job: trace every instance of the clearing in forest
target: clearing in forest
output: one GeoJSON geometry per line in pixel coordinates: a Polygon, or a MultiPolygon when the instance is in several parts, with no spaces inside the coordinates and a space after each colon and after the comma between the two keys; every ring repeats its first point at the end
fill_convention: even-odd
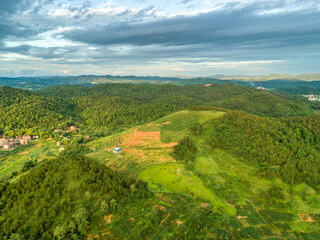
{"type": "MultiPolygon", "coordinates": [[[[128,176],[136,176],[140,172],[141,168],[151,165],[167,163],[176,161],[169,155],[173,146],[177,145],[177,142],[165,143],[161,142],[161,133],[159,128],[158,131],[141,131],[138,127],[120,136],[109,139],[105,142],[105,146],[102,150],[89,154],[88,157],[94,158],[98,158],[98,160],[105,162],[106,165],[113,169],[126,174],[128,176]],[[112,149],[116,147],[122,148],[119,154],[112,153],[112,149]]],[[[148,127],[155,127],[158,125],[148,124],[148,127]]]]}
{"type": "Polygon", "coordinates": [[[168,163],[174,163],[175,161],[171,155],[174,146],[178,144],[178,141],[186,135],[191,124],[196,122],[200,122],[211,118],[223,116],[224,112],[208,111],[187,111],[187,110],[168,115],[153,122],[129,129],[126,131],[115,135],[102,138],[94,142],[88,144],[88,146],[95,148],[96,151],[87,155],[89,157],[104,163],[112,169],[123,173],[128,176],[137,177],[141,171],[154,165],[158,165],[168,163]],[[119,154],[114,154],[111,149],[118,147],[122,149],[119,154]]]}

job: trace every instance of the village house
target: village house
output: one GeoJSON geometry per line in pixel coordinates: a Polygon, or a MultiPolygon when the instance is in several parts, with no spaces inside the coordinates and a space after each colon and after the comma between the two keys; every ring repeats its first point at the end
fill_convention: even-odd
{"type": "Polygon", "coordinates": [[[54,131],[55,133],[62,132],[62,129],[55,129],[54,131]]]}
{"type": "Polygon", "coordinates": [[[39,137],[40,136],[37,135],[33,136],[33,139],[39,139],[39,137]]]}
{"type": "Polygon", "coordinates": [[[57,141],[57,146],[60,146],[60,141],[57,141]]]}
{"type": "Polygon", "coordinates": [[[60,152],[65,150],[64,146],[62,146],[58,149],[60,152]]]}
{"type": "Polygon", "coordinates": [[[5,150],[8,150],[14,147],[11,143],[5,143],[3,146],[4,151],[5,150]]]}
{"type": "Polygon", "coordinates": [[[1,138],[0,141],[0,146],[3,146],[7,141],[7,139],[3,138],[1,138]]]}
{"type": "Polygon", "coordinates": [[[72,132],[70,131],[76,132],[77,128],[73,125],[69,127],[68,126],[67,132],[72,132]]]}
{"type": "Polygon", "coordinates": [[[23,145],[27,145],[28,144],[28,140],[23,138],[20,139],[20,144],[23,145]]]}
{"type": "Polygon", "coordinates": [[[23,136],[23,139],[27,140],[28,142],[31,141],[31,136],[27,135],[23,136]]]}
{"type": "Polygon", "coordinates": [[[27,145],[31,140],[31,136],[27,135],[26,136],[20,137],[21,136],[17,136],[14,138],[0,138],[0,146],[2,146],[4,150],[8,150],[14,148],[18,145],[20,144],[23,145],[27,145]]]}
{"type": "Polygon", "coordinates": [[[14,140],[18,142],[19,140],[20,142],[21,137],[17,136],[16,136],[14,140]]]}

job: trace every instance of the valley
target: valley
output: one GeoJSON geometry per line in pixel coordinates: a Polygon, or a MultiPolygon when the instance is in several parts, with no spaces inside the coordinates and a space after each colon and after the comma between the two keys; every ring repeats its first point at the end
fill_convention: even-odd
{"type": "MultiPolygon", "coordinates": [[[[283,182],[280,178],[266,179],[256,174],[260,166],[251,165],[244,159],[240,160],[233,154],[218,148],[213,149],[204,142],[202,138],[193,134],[190,129],[195,123],[204,124],[221,117],[226,113],[221,111],[192,111],[188,110],[170,114],[153,122],[127,129],[122,132],[90,141],[84,144],[91,150],[85,154],[88,158],[108,166],[111,170],[119,173],[125,177],[131,179],[141,180],[147,183],[150,190],[158,195],[166,198],[170,207],[176,207],[176,200],[170,200],[173,196],[178,195],[181,202],[193,200],[196,210],[202,212],[211,211],[211,214],[223,214],[228,220],[228,224],[220,227],[232,239],[271,239],[295,239],[316,237],[319,228],[318,219],[320,215],[319,208],[305,200],[306,196],[300,195],[304,191],[314,191],[309,185],[299,184],[293,187],[283,182]],[[192,169],[182,162],[175,159],[172,154],[174,148],[185,136],[191,136],[199,152],[198,152],[192,169]],[[271,202],[265,196],[274,186],[281,186],[283,198],[271,202]],[[120,153],[115,154],[112,149],[116,147],[122,148],[120,153]]],[[[18,148],[11,152],[1,161],[2,169],[0,177],[4,178],[18,170],[22,163],[31,160],[39,162],[57,158],[59,154],[55,140],[46,140],[39,143],[33,143],[22,148],[18,148]]],[[[176,219],[164,219],[168,224],[175,225],[174,221],[179,221],[179,226],[189,221],[187,215],[182,215],[176,219]]],[[[93,234],[91,239],[105,239],[98,236],[102,229],[111,227],[113,220],[104,227],[100,225],[97,235],[93,234]]],[[[205,238],[217,238],[214,228],[209,227],[205,238]]],[[[314,197],[320,199],[318,192],[314,197]]],[[[14,177],[13,181],[20,181],[14,177]]],[[[113,216],[117,217],[116,211],[113,216]]]]}
{"type": "MultiPolygon", "coordinates": [[[[152,236],[173,239],[319,239],[320,200],[318,175],[320,130],[318,126],[318,115],[312,114],[312,109],[301,100],[281,98],[259,90],[239,89],[232,86],[195,87],[203,91],[198,100],[187,92],[170,99],[167,87],[159,87],[151,101],[147,86],[125,86],[119,92],[108,89],[109,85],[98,87],[103,96],[93,93],[83,97],[75,97],[88,89],[68,93],[68,88],[62,93],[70,96],[59,96],[60,93],[39,95],[27,92],[19,92],[21,100],[12,103],[11,96],[15,90],[5,88],[2,100],[4,108],[22,108],[25,101],[29,103],[26,108],[27,112],[35,111],[32,101],[36,102],[53,116],[61,115],[53,121],[41,121],[42,125],[24,125],[13,118],[14,124],[20,128],[2,128],[3,135],[25,134],[40,135],[38,139],[9,151],[1,150],[0,157],[1,201],[6,203],[2,210],[3,236],[9,236],[16,232],[12,227],[12,222],[16,222],[16,213],[34,218],[34,210],[40,219],[48,215],[45,206],[53,217],[49,223],[45,220],[37,221],[37,228],[32,228],[32,221],[24,218],[24,228],[18,227],[18,231],[29,239],[37,239],[40,235],[44,239],[70,239],[73,235],[83,239],[141,239],[152,236]],[[261,99],[267,102],[280,101],[276,105],[281,114],[287,114],[305,108],[303,116],[289,116],[278,118],[266,117],[269,113],[261,99]],[[41,195],[51,194],[54,189],[60,189],[57,195],[52,195],[50,206],[42,202],[41,195]],[[76,221],[75,215],[80,208],[84,220],[82,228],[76,221]],[[103,181],[120,181],[124,190],[114,184],[114,191],[109,183],[103,181]],[[218,107],[208,96],[218,99],[219,106],[227,106],[241,111],[218,107]],[[184,101],[172,103],[178,97],[189,98],[190,104],[184,101]],[[21,184],[33,187],[27,191],[17,190],[21,184]],[[46,97],[51,101],[58,100],[59,105],[49,106],[46,97]],[[37,206],[29,202],[30,197],[42,203],[37,206]],[[65,214],[56,208],[66,203],[65,214]],[[244,103],[248,97],[254,99],[253,104],[244,103]],[[20,202],[11,202],[13,192],[20,202]],[[74,221],[75,227],[70,227],[66,221],[74,221]],[[218,89],[228,94],[217,96],[218,89]],[[44,171],[50,175],[40,175],[44,171]],[[135,96],[134,100],[127,98],[135,96]],[[281,111],[285,105],[286,111],[281,111]],[[254,114],[258,109],[259,115],[254,114]]],[[[8,123],[8,119],[2,122],[3,126],[8,123]]],[[[178,88],[173,91],[186,91],[178,88]]],[[[274,108],[271,116],[276,113],[274,108]]]]}

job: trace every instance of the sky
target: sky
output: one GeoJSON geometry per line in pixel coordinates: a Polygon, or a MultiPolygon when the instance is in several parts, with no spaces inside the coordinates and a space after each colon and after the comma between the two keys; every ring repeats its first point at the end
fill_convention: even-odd
{"type": "Polygon", "coordinates": [[[265,75],[274,73],[289,74],[312,73],[320,72],[320,0],[163,0],[154,1],[140,0],[115,0],[109,1],[91,0],[1,0],[0,9],[0,77],[70,75],[125,75],[148,76],[213,76],[218,74],[227,75],[265,75]]]}

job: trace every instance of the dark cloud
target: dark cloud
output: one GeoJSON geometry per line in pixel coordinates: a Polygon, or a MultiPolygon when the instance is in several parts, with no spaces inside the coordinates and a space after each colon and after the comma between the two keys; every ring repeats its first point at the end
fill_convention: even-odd
{"type": "Polygon", "coordinates": [[[8,37],[13,37],[26,38],[37,34],[41,32],[45,31],[46,27],[35,23],[31,26],[19,21],[19,16],[20,12],[27,10],[33,12],[35,12],[38,7],[51,2],[51,0],[1,0],[0,9],[0,41],[8,37]]]}
{"type": "Polygon", "coordinates": [[[260,5],[254,4],[244,8],[227,11],[211,12],[210,13],[187,17],[178,16],[173,18],[145,23],[123,23],[115,25],[97,26],[84,29],[65,32],[63,36],[72,40],[90,44],[103,45],[111,45],[124,44],[140,46],[144,46],[157,44],[168,46],[178,46],[200,44],[205,44],[215,47],[243,47],[247,46],[252,47],[281,47],[291,45],[305,45],[318,43],[320,38],[320,23],[319,12],[298,12],[294,14],[290,13],[258,15],[255,13],[260,5]]]}
{"type": "Polygon", "coordinates": [[[31,47],[32,46],[26,45],[20,45],[16,47],[9,47],[5,46],[2,44],[0,44],[0,52],[7,52],[7,53],[9,52],[22,54],[27,55],[29,55],[29,51],[31,47]]]}
{"type": "Polygon", "coordinates": [[[40,29],[33,26],[27,26],[16,22],[12,20],[2,19],[0,18],[0,22],[2,20],[0,23],[0,41],[8,37],[14,37],[23,38],[27,38],[35,35],[42,31],[44,29],[40,29]]]}
{"type": "MultiPolygon", "coordinates": [[[[320,60],[320,52],[315,50],[320,49],[320,26],[319,9],[310,6],[317,4],[317,0],[306,0],[302,3],[297,0],[278,0],[242,4],[241,1],[230,1],[224,4],[221,9],[205,13],[194,13],[188,16],[184,15],[168,16],[163,15],[163,10],[153,5],[139,9],[121,8],[100,9],[88,2],[73,1],[62,4],[49,0],[2,0],[0,7],[0,53],[17,53],[31,57],[24,61],[31,61],[36,60],[43,63],[75,66],[85,64],[91,64],[97,66],[113,66],[117,64],[124,66],[136,65],[161,64],[173,65],[179,62],[187,64],[200,64],[204,62],[234,61],[287,60],[300,64],[306,68],[320,60]],[[41,46],[36,47],[34,41],[31,46],[24,44],[24,40],[41,40],[41,46]],[[43,46],[43,41],[50,35],[50,46],[43,46]],[[10,40],[13,44],[6,45],[10,40]],[[73,43],[64,41],[70,39],[73,43]],[[52,5],[43,6],[52,2],[52,5]],[[63,29],[72,29],[68,32],[63,29]]],[[[185,9],[194,4],[201,10],[200,1],[179,0],[179,4],[184,4],[185,9]]]]}
{"type": "Polygon", "coordinates": [[[61,47],[54,47],[46,48],[32,47],[30,53],[31,56],[40,58],[48,60],[53,59],[73,58],[73,57],[77,58],[78,57],[74,55],[74,53],[78,53],[78,48],[72,47],[65,48],[61,47]]]}
{"type": "Polygon", "coordinates": [[[43,6],[48,3],[52,2],[54,0],[1,0],[0,9],[0,13],[5,14],[13,14],[17,12],[17,11],[32,10],[34,11],[35,9],[37,10],[41,9],[39,7],[43,6]]]}
{"type": "Polygon", "coordinates": [[[2,0],[0,6],[0,13],[3,14],[12,14],[19,10],[20,8],[24,8],[26,6],[27,2],[28,1],[22,0],[2,0]]]}

